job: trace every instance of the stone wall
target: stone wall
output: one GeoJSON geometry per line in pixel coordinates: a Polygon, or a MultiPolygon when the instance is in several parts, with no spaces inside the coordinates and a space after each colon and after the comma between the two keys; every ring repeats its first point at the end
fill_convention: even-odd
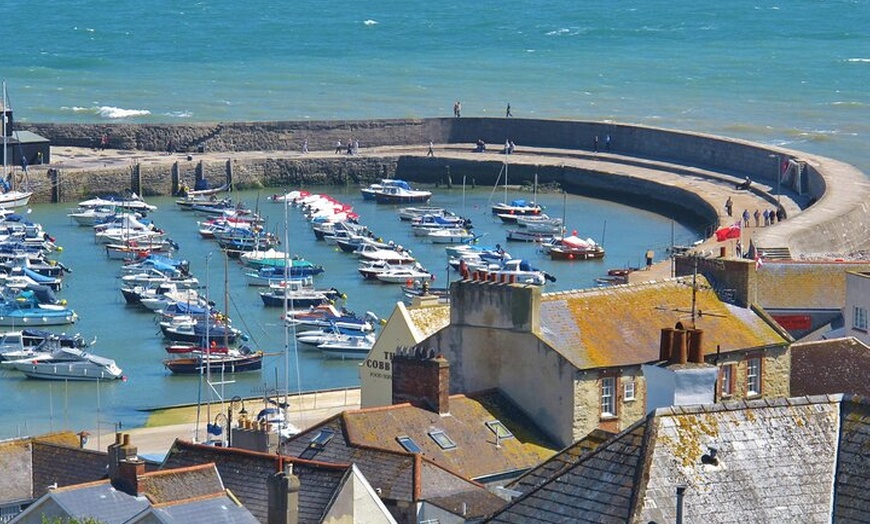
{"type": "MultiPolygon", "coordinates": [[[[613,123],[553,120],[486,118],[437,118],[429,119],[342,121],[247,122],[177,125],[139,124],[65,124],[17,123],[17,127],[48,137],[54,146],[94,147],[105,133],[111,148],[158,152],[163,150],[220,152],[259,151],[299,151],[306,138],[312,151],[333,149],[336,141],[358,140],[362,149],[375,146],[424,145],[430,140],[440,144],[470,144],[479,139],[496,145],[510,138],[520,147],[541,147],[590,152],[595,137],[610,137],[611,151],[629,157],[670,163],[676,172],[683,172],[680,166],[690,166],[741,178],[746,174],[775,188],[780,159],[790,158],[805,164],[806,199],[820,204],[800,213],[813,222],[810,227],[792,219],[758,234],[757,244],[770,247],[793,246],[794,252],[819,252],[852,253],[870,248],[870,208],[864,205],[868,189],[864,176],[853,166],[787,149],[709,135],[613,123]],[[823,198],[843,185],[836,198],[823,198]]],[[[430,162],[426,165],[412,155],[402,159],[368,159],[356,163],[345,159],[292,161],[262,160],[234,164],[240,187],[287,187],[318,183],[352,183],[395,174],[420,182],[445,182],[448,171],[456,184],[463,173],[482,185],[496,178],[499,170],[491,163],[430,162]]],[[[662,187],[636,178],[626,185],[623,173],[608,173],[606,177],[575,170],[550,168],[541,171],[541,182],[558,181],[575,191],[619,201],[622,195],[630,205],[646,202],[656,206],[671,204],[682,212],[697,214],[704,222],[717,215],[702,199],[687,195],[689,191],[662,187]]],[[[144,186],[143,193],[165,187],[164,182],[155,180],[144,186]]],[[[520,178],[530,180],[534,167],[518,168],[520,178]]],[[[127,174],[122,170],[116,174],[124,186],[127,174]]],[[[44,199],[42,189],[34,201],[44,199]]]]}

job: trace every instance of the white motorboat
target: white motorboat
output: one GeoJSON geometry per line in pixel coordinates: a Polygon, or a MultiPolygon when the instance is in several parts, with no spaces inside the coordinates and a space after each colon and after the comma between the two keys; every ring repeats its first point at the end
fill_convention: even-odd
{"type": "Polygon", "coordinates": [[[407,207],[399,209],[397,212],[399,219],[403,221],[412,221],[416,218],[426,215],[439,216],[445,217],[454,215],[455,214],[440,207],[424,206],[422,207],[407,207]]]}
{"type": "Polygon", "coordinates": [[[122,371],[113,359],[97,356],[77,348],[65,347],[57,347],[48,352],[23,359],[2,362],[2,366],[20,371],[30,378],[53,380],[90,381],[101,380],[114,380],[123,378],[122,371]]]}
{"type": "Polygon", "coordinates": [[[326,357],[345,359],[364,359],[368,355],[372,348],[376,339],[374,335],[370,333],[362,336],[338,334],[330,339],[316,346],[326,357]]]}
{"type": "Polygon", "coordinates": [[[386,283],[403,284],[417,280],[429,280],[433,277],[430,273],[424,270],[415,268],[404,268],[400,267],[387,269],[375,275],[376,279],[386,283]]]}
{"type": "Polygon", "coordinates": [[[425,238],[435,244],[462,244],[474,241],[476,237],[474,234],[467,230],[462,228],[449,228],[445,229],[431,230],[425,238]]]}
{"type": "Polygon", "coordinates": [[[393,265],[414,264],[416,261],[406,250],[398,251],[398,249],[381,249],[369,244],[362,244],[359,249],[355,252],[362,260],[373,261],[382,261],[393,265]]]}

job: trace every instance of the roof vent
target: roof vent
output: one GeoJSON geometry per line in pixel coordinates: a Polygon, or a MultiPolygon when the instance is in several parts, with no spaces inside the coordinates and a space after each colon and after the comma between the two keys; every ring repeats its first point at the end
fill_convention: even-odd
{"type": "Polygon", "coordinates": [[[719,460],[717,457],[717,448],[708,448],[708,454],[702,455],[701,460],[702,463],[707,465],[718,466],[719,464],[719,460]]]}

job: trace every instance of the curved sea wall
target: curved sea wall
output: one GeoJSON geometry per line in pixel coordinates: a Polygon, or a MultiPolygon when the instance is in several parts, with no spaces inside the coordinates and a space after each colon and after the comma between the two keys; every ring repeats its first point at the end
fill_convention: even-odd
{"type": "MultiPolygon", "coordinates": [[[[790,158],[803,166],[799,190],[801,201],[815,203],[776,227],[764,229],[758,242],[768,246],[782,245],[819,252],[819,248],[838,253],[870,249],[870,213],[863,204],[869,191],[865,176],[852,166],[801,152],[715,136],[625,124],[577,121],[462,117],[407,120],[248,122],[183,125],[125,124],[32,124],[19,122],[19,127],[49,138],[53,147],[96,147],[104,134],[109,138],[108,148],[121,150],[190,152],[192,160],[178,162],[170,168],[165,165],[137,165],[65,174],[59,192],[35,195],[40,200],[73,200],[81,195],[106,193],[106,188],[130,187],[146,195],[171,193],[174,181],[200,175],[213,179],[229,174],[239,187],[292,187],[304,184],[353,184],[394,175],[421,182],[461,183],[456,176],[459,172],[480,184],[493,184],[499,173],[500,162],[459,159],[423,159],[428,141],[464,148],[480,139],[497,148],[509,138],[525,151],[539,149],[542,156],[590,155],[597,135],[599,147],[604,150],[609,135],[610,150],[627,165],[657,162],[678,173],[691,175],[694,169],[721,176],[724,181],[750,176],[762,185],[775,186],[781,158],[790,158]],[[281,156],[278,152],[299,152],[305,139],[311,151],[333,151],[337,141],[359,140],[362,156],[356,157],[334,156],[281,156]],[[197,162],[196,153],[227,153],[223,162],[197,162]],[[397,147],[397,152],[369,154],[367,148],[397,147]],[[401,146],[420,147],[419,152],[401,151],[401,146]]],[[[702,197],[685,188],[666,187],[633,176],[629,184],[619,174],[544,162],[540,165],[511,165],[511,181],[530,181],[536,173],[541,183],[556,182],[577,192],[628,202],[641,198],[661,209],[670,205],[708,224],[718,219],[718,212],[702,197]]]]}

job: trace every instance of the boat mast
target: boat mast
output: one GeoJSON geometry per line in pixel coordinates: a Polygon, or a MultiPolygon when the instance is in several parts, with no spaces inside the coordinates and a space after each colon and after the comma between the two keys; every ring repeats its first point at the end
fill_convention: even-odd
{"type": "Polygon", "coordinates": [[[6,83],[5,78],[2,82],[2,100],[0,100],[0,106],[2,106],[2,127],[3,145],[3,166],[2,177],[5,181],[7,174],[7,131],[6,132],[8,107],[7,96],[6,83]]]}

